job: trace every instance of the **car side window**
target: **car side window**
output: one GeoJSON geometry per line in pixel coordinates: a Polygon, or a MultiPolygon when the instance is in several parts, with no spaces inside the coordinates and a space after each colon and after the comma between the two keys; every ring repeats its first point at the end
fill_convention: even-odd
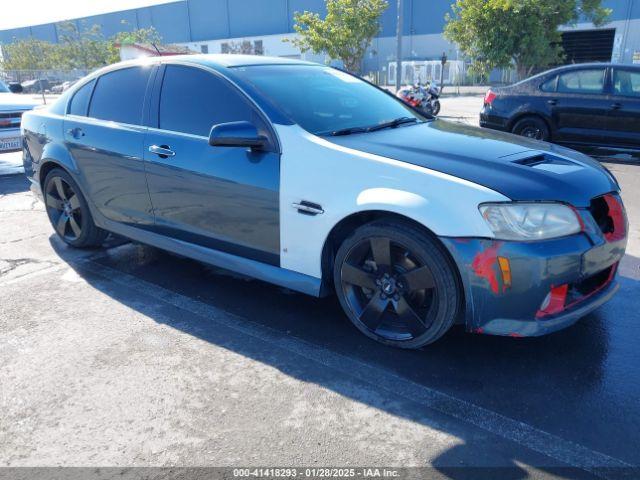
{"type": "Polygon", "coordinates": [[[89,106],[89,116],[94,118],[130,124],[142,124],[142,118],[144,98],[151,69],[150,67],[133,67],[114,71],[103,75],[98,80],[89,106]]]}
{"type": "Polygon", "coordinates": [[[71,100],[68,113],[72,115],[87,116],[87,112],[91,95],[96,80],[92,80],[81,87],[74,95],[71,100]]]}
{"type": "Polygon", "coordinates": [[[164,76],[160,98],[159,119],[159,128],[167,130],[202,136],[208,136],[212,126],[216,124],[237,121],[244,121],[257,122],[256,115],[246,100],[229,83],[213,74],[199,68],[177,65],[167,65],[164,76]]]}
{"type": "Polygon", "coordinates": [[[540,87],[541,91],[546,92],[555,92],[557,84],[558,76],[553,76],[552,78],[544,82],[540,87]]]}
{"type": "Polygon", "coordinates": [[[634,71],[615,68],[613,76],[613,86],[615,95],[629,96],[636,97],[640,97],[640,71],[634,71]]]}
{"type": "Polygon", "coordinates": [[[559,75],[557,88],[557,92],[566,93],[598,94],[604,91],[605,68],[597,68],[595,69],[585,69],[572,71],[559,75]]]}

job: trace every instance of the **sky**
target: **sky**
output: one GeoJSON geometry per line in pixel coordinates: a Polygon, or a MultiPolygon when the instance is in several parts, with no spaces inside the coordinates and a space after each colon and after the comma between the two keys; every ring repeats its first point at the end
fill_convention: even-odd
{"type": "Polygon", "coordinates": [[[20,1],[12,0],[0,0],[0,30],[60,21],[92,15],[164,3],[176,0],[24,0],[20,1]]]}

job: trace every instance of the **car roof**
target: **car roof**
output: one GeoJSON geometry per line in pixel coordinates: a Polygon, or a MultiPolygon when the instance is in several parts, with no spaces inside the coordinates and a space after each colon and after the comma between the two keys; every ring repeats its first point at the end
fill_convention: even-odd
{"type": "Polygon", "coordinates": [[[585,63],[579,63],[561,66],[557,69],[571,69],[588,67],[625,67],[640,68],[640,65],[628,64],[617,63],[605,62],[589,62],[585,63]]]}
{"type": "Polygon", "coordinates": [[[535,76],[547,75],[552,74],[558,72],[578,69],[591,68],[595,67],[598,68],[614,67],[623,68],[632,68],[640,70],[640,65],[605,62],[590,62],[586,63],[579,63],[560,66],[543,72],[535,76]]]}
{"type": "Polygon", "coordinates": [[[588,68],[598,67],[600,68],[615,67],[629,69],[636,69],[640,71],[640,65],[628,64],[622,64],[607,62],[588,62],[586,63],[581,63],[565,65],[549,69],[526,78],[512,85],[512,86],[523,85],[553,76],[563,72],[588,68]]]}
{"type": "Polygon", "coordinates": [[[108,67],[114,68],[137,65],[142,65],[159,61],[169,63],[174,62],[198,64],[204,66],[219,68],[229,68],[246,66],[265,65],[319,65],[319,64],[296,59],[254,55],[228,54],[196,54],[192,55],[176,55],[157,57],[144,57],[137,59],[117,63],[108,67]]]}

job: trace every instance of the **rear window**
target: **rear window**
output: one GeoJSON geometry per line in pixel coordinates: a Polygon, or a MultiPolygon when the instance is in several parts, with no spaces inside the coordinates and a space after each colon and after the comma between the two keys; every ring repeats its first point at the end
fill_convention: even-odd
{"type": "Polygon", "coordinates": [[[127,68],[108,73],[99,78],[92,97],[89,110],[89,116],[94,118],[130,124],[142,124],[143,104],[148,80],[151,70],[151,66],[127,68]]]}
{"type": "Polygon", "coordinates": [[[636,71],[616,69],[614,71],[613,80],[614,94],[619,95],[636,97],[640,97],[640,71],[636,71]]]}
{"type": "Polygon", "coordinates": [[[544,92],[555,92],[556,90],[557,82],[558,78],[559,77],[555,76],[543,83],[540,87],[540,89],[544,92]]]}
{"type": "Polygon", "coordinates": [[[92,80],[80,88],[74,95],[71,101],[69,108],[69,114],[81,116],[86,116],[91,96],[95,82],[95,80],[92,80]]]}
{"type": "Polygon", "coordinates": [[[565,93],[581,93],[594,94],[603,93],[604,85],[605,68],[598,68],[596,69],[589,69],[572,71],[559,75],[557,89],[558,92],[565,93]]]}

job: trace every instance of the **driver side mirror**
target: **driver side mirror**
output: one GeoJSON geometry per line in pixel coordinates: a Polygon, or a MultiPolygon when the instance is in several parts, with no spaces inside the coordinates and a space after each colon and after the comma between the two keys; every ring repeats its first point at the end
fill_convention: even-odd
{"type": "Polygon", "coordinates": [[[258,150],[265,148],[268,142],[266,137],[259,134],[258,130],[252,123],[245,121],[239,121],[214,125],[211,130],[208,143],[212,146],[237,147],[247,147],[258,150]]]}
{"type": "Polygon", "coordinates": [[[23,92],[23,88],[21,84],[17,82],[10,82],[8,86],[10,92],[15,93],[21,93],[23,92]]]}

